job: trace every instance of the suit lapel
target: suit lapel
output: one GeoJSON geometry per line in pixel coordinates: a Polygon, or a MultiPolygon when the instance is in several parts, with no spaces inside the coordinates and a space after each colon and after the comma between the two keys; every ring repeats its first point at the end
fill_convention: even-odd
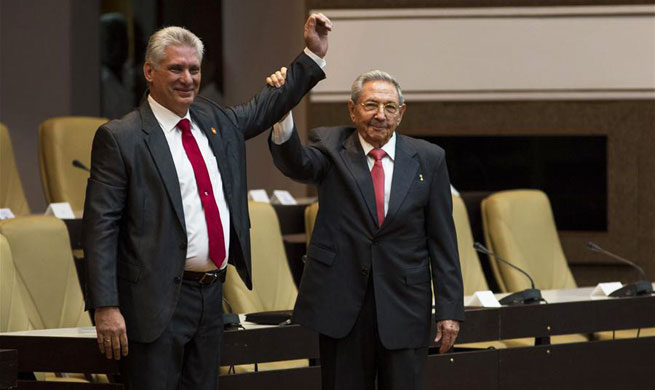
{"type": "Polygon", "coordinates": [[[389,204],[387,212],[382,228],[388,225],[394,218],[407,195],[409,189],[412,183],[417,178],[417,172],[419,168],[419,164],[415,157],[417,152],[405,142],[402,136],[397,135],[396,146],[396,152],[394,164],[393,174],[389,204]]]}
{"type": "Polygon", "coordinates": [[[231,172],[227,158],[227,153],[229,150],[229,142],[224,138],[218,123],[212,123],[208,116],[201,108],[192,106],[190,111],[193,119],[205,134],[209,141],[210,146],[217,161],[217,163],[222,180],[226,199],[229,205],[231,205],[232,185],[232,181],[231,172]]]}
{"type": "Polygon", "coordinates": [[[168,194],[178,219],[182,227],[186,231],[179,181],[168,143],[162,130],[153,114],[147,101],[140,106],[140,112],[142,120],[142,129],[146,134],[145,141],[151,155],[156,165],[163,183],[168,194]]]}
{"type": "Polygon", "coordinates": [[[345,164],[353,176],[358,186],[362,196],[366,204],[372,218],[377,226],[377,213],[376,209],[374,189],[370,173],[364,153],[358,138],[357,131],[354,131],[352,135],[343,142],[344,149],[341,154],[345,164]]]}

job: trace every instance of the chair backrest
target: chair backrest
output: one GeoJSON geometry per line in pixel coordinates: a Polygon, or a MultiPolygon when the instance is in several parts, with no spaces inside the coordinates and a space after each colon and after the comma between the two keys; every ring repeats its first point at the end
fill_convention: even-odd
{"type": "Polygon", "coordinates": [[[314,202],[306,207],[304,213],[305,223],[306,243],[308,247],[312,235],[315,222],[318,212],[318,206],[319,208],[318,202],[314,202]]]}
{"type": "Polygon", "coordinates": [[[35,329],[30,322],[26,312],[23,296],[25,292],[24,287],[20,285],[7,239],[2,235],[0,235],[0,332],[5,332],[27,330],[35,329]]]}
{"type": "Polygon", "coordinates": [[[466,207],[464,202],[459,195],[452,195],[453,205],[453,217],[456,230],[458,244],[458,248],[465,295],[470,295],[477,291],[482,291],[489,290],[480,262],[478,255],[473,247],[474,241],[466,207]]]}
{"type": "Polygon", "coordinates": [[[57,117],[42,122],[39,128],[39,152],[41,177],[44,194],[47,203],[60,202],[69,202],[74,211],[79,212],[83,210],[86,186],[89,175],[88,171],[72,166],[72,160],[78,160],[90,169],[91,150],[93,138],[98,128],[108,120],[104,118],[88,117],[57,117]]]}
{"type": "Polygon", "coordinates": [[[25,215],[30,213],[30,209],[24,193],[21,181],[17,169],[12,145],[8,130],[6,126],[0,123],[0,208],[10,208],[15,215],[25,215]]]}
{"type": "Polygon", "coordinates": [[[12,295],[16,288],[22,298],[28,322],[28,329],[39,329],[90,326],[92,321],[84,310],[83,297],[74,263],[66,226],[61,220],[51,216],[27,216],[0,221],[0,234],[7,239],[16,273],[11,278],[4,274],[5,259],[3,258],[3,281],[7,276],[11,282],[12,295]]]}
{"type": "Polygon", "coordinates": [[[297,295],[297,290],[288,263],[279,223],[276,212],[270,204],[250,201],[248,206],[249,210],[251,225],[250,235],[252,248],[252,273],[253,289],[249,291],[232,265],[228,266],[227,278],[224,288],[224,295],[234,313],[246,313],[276,310],[288,310],[293,309],[297,295]]]}
{"type": "MultiPolygon", "coordinates": [[[[481,205],[485,238],[488,248],[516,266],[524,270],[533,277],[537,289],[564,289],[577,287],[562,249],[548,197],[540,190],[512,190],[494,193],[483,200],[481,205]]],[[[528,279],[522,274],[491,257],[490,261],[500,289],[504,292],[518,291],[531,287],[528,279]]]]}

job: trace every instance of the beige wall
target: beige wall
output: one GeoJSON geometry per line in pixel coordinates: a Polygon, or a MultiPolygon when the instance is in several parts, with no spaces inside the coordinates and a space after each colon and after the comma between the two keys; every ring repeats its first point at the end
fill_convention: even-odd
{"type": "Polygon", "coordinates": [[[323,10],[334,21],[335,29],[330,38],[331,54],[326,70],[330,77],[314,89],[312,102],[346,101],[351,81],[364,70],[383,69],[395,75],[402,82],[404,95],[408,101],[462,100],[597,99],[655,98],[655,6],[637,5],[629,6],[537,7],[391,9],[323,10]]]}

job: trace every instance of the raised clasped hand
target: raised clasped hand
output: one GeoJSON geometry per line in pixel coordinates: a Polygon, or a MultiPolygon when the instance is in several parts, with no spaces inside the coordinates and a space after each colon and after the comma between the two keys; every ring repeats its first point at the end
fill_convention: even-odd
{"type": "Polygon", "coordinates": [[[266,82],[269,86],[273,87],[278,88],[284,85],[286,80],[287,69],[286,67],[282,67],[277,71],[272,74],[266,78],[266,82]]]}
{"type": "Polygon", "coordinates": [[[309,16],[304,26],[304,38],[307,48],[319,57],[324,58],[328,49],[328,32],[332,30],[332,21],[320,12],[309,16]]]}

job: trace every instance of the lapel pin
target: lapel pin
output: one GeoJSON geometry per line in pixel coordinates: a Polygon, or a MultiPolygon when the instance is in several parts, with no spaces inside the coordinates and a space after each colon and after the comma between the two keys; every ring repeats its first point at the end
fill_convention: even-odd
{"type": "Polygon", "coordinates": [[[424,181],[423,176],[422,174],[419,174],[419,179],[421,182],[424,181]]]}
{"type": "Polygon", "coordinates": [[[213,134],[217,134],[216,128],[215,127],[211,127],[211,130],[213,134]]]}

